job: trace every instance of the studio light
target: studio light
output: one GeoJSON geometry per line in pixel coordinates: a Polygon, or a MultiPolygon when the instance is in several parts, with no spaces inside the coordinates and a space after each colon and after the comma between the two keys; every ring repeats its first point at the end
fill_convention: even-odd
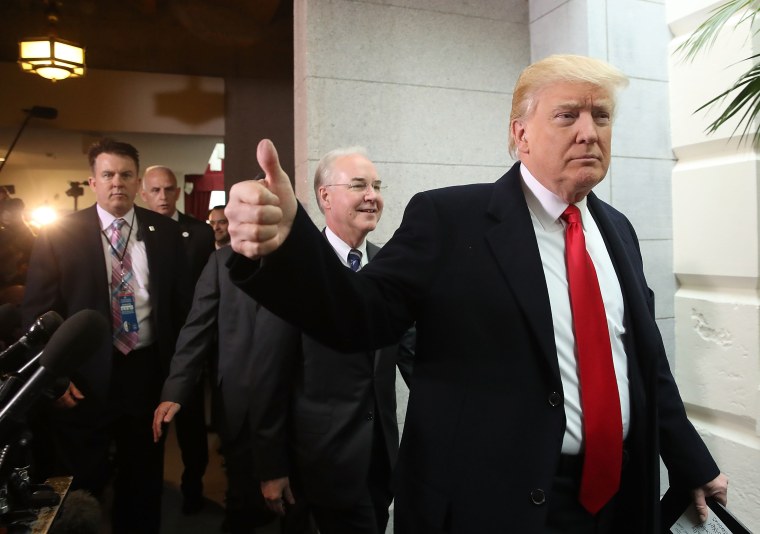
{"type": "Polygon", "coordinates": [[[83,76],[85,71],[85,50],[75,43],[59,38],[57,34],[57,26],[60,17],[56,0],[46,0],[46,17],[49,24],[49,33],[47,37],[31,38],[19,42],[19,63],[25,72],[34,73],[53,81],[83,76]]]}

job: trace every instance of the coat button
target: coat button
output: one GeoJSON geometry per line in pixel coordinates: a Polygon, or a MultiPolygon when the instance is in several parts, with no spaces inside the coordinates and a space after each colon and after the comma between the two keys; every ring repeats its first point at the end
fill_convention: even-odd
{"type": "Polygon", "coordinates": [[[532,503],[538,505],[543,505],[546,499],[544,491],[540,489],[536,489],[531,491],[530,495],[532,503]]]}
{"type": "Polygon", "coordinates": [[[371,421],[374,419],[374,415],[373,411],[369,411],[366,416],[366,420],[371,421]]]}
{"type": "Polygon", "coordinates": [[[555,407],[561,404],[562,402],[562,396],[560,393],[556,392],[552,392],[548,397],[548,401],[551,406],[555,407]]]}

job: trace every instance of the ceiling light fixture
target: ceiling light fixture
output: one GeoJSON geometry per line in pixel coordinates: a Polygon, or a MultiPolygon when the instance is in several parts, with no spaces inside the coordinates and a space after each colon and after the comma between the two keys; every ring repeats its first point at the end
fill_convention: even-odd
{"type": "Polygon", "coordinates": [[[25,72],[35,73],[54,82],[71,77],[79,77],[84,75],[85,67],[85,52],[83,48],[72,42],[64,40],[58,37],[56,29],[60,16],[56,0],[46,0],[46,15],[49,25],[49,33],[47,37],[31,38],[19,42],[19,63],[25,72]]]}

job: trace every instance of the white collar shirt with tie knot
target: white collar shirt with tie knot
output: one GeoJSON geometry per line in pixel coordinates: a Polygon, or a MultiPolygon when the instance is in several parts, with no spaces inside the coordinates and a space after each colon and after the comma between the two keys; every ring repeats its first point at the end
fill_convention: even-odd
{"type": "MultiPolygon", "coordinates": [[[[564,395],[564,404],[567,422],[562,448],[563,454],[579,454],[582,449],[582,415],[571,309],[565,260],[565,224],[560,217],[569,204],[544,187],[522,163],[520,168],[523,181],[523,189],[530,212],[538,244],[549,296],[557,354],[564,395]]],[[[623,341],[624,327],[624,306],[622,293],[616,272],[600,231],[587,207],[586,198],[576,204],[581,213],[587,249],[596,270],[604,303],[620,400],[624,437],[628,432],[630,421],[630,410],[627,362],[623,341]]]]}

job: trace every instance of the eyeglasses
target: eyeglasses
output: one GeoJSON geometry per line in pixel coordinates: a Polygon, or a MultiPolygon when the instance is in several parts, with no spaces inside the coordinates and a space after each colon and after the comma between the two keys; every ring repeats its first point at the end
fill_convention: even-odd
{"type": "Polygon", "coordinates": [[[333,187],[338,186],[345,187],[349,191],[355,193],[367,193],[371,189],[376,193],[380,194],[382,190],[386,188],[381,181],[377,181],[370,183],[362,182],[356,181],[358,182],[354,182],[346,184],[328,184],[323,187],[333,187]]]}
{"type": "Polygon", "coordinates": [[[206,222],[211,226],[228,224],[228,220],[226,219],[221,219],[219,220],[207,220],[206,222]]]}

